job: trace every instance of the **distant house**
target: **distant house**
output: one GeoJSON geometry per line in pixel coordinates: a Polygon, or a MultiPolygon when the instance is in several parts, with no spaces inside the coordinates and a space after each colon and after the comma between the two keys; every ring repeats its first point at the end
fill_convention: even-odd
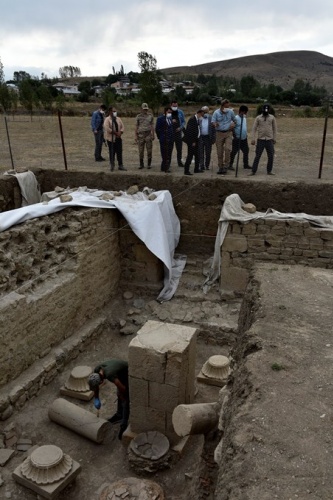
{"type": "Polygon", "coordinates": [[[52,86],[55,88],[59,91],[61,92],[67,97],[77,96],[81,94],[80,90],[79,92],[78,89],[78,85],[67,85],[63,83],[57,83],[52,86]]]}
{"type": "Polygon", "coordinates": [[[115,89],[117,95],[121,95],[124,96],[129,95],[132,93],[138,93],[140,90],[139,86],[135,83],[131,85],[129,81],[124,81],[123,79],[111,84],[111,88],[115,89]]]}
{"type": "Polygon", "coordinates": [[[19,89],[17,85],[10,83],[5,85],[11,90],[18,94],[19,94],[19,89]]]}

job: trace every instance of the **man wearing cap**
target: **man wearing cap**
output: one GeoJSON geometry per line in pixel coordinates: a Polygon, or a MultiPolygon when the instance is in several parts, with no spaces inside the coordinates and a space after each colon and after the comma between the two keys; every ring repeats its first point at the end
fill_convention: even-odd
{"type": "Polygon", "coordinates": [[[204,106],[200,109],[204,112],[200,124],[199,152],[199,169],[202,171],[209,170],[211,158],[212,145],[215,143],[216,133],[215,127],[212,124],[212,117],[210,113],[209,115],[209,110],[208,106],[204,106]]]}
{"type": "Polygon", "coordinates": [[[226,175],[228,167],[230,163],[230,156],[232,148],[233,130],[236,124],[236,120],[234,112],[229,108],[230,104],[227,99],[223,99],[221,102],[220,108],[214,111],[212,118],[212,123],[216,130],[216,145],[219,169],[217,173],[222,175],[226,175]]]}
{"type": "Polygon", "coordinates": [[[127,427],[130,409],[128,377],[128,363],[125,361],[117,359],[110,359],[100,363],[94,370],[94,373],[90,375],[88,381],[90,390],[94,391],[94,406],[98,411],[101,407],[101,402],[99,398],[99,386],[107,379],[117,387],[117,411],[108,421],[113,424],[120,422],[121,423],[118,438],[121,439],[123,433],[127,427]]]}
{"type": "Polygon", "coordinates": [[[148,112],[149,108],[147,103],[143,103],[141,107],[142,111],[137,115],[136,119],[135,136],[135,140],[138,144],[140,164],[139,169],[144,169],[144,150],[146,146],[148,161],[148,169],[152,168],[151,167],[152,159],[152,149],[153,141],[155,137],[154,132],[154,119],[152,114],[148,112]]]}
{"type": "Polygon", "coordinates": [[[258,167],[261,156],[265,149],[267,153],[267,175],[275,175],[272,171],[273,167],[274,153],[274,145],[276,142],[276,135],[277,131],[276,122],[274,115],[269,113],[271,112],[270,105],[267,103],[263,105],[261,114],[257,116],[254,122],[252,130],[252,139],[251,144],[256,146],[256,152],[254,161],[252,167],[252,172],[248,175],[255,175],[258,167]],[[257,145],[255,138],[257,134],[257,145]]]}

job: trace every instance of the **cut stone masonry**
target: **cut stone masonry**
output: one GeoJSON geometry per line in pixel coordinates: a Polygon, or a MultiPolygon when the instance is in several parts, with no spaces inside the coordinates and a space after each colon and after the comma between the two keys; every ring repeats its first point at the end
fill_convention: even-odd
{"type": "Polygon", "coordinates": [[[279,264],[300,264],[306,266],[319,267],[329,269],[333,269],[333,230],[312,227],[308,221],[294,221],[268,220],[258,219],[245,224],[238,222],[229,222],[227,234],[221,247],[221,289],[245,290],[249,276],[249,271],[255,262],[263,261],[275,262],[279,264]]]}

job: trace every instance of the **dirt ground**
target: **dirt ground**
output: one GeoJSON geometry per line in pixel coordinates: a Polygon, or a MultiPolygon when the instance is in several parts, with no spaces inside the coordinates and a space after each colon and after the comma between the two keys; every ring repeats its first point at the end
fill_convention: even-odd
{"type": "MultiPolygon", "coordinates": [[[[103,443],[98,445],[50,421],[48,417],[48,407],[59,395],[59,389],[67,380],[71,371],[75,366],[86,365],[94,367],[105,358],[116,357],[128,359],[128,345],[134,335],[123,335],[119,333],[119,319],[125,320],[135,326],[135,332],[149,319],[164,321],[179,322],[187,315],[187,325],[198,327],[200,331],[206,331],[210,321],[215,325],[215,332],[220,332],[220,345],[216,340],[201,336],[197,345],[196,373],[199,373],[203,364],[211,355],[218,354],[228,355],[237,330],[237,323],[240,306],[240,298],[233,297],[229,304],[222,303],[216,286],[204,297],[199,289],[199,285],[193,286],[193,277],[186,272],[173,300],[162,304],[156,303],[154,291],[147,295],[141,292],[134,292],[132,300],[123,300],[121,293],[102,313],[108,317],[113,327],[103,333],[102,337],[92,343],[89,348],[69,364],[63,372],[47,386],[18,413],[5,422],[3,426],[15,421],[24,437],[31,439],[34,445],[51,443],[61,447],[64,451],[81,464],[82,470],[76,482],[71,485],[59,496],[59,500],[99,500],[98,491],[103,484],[110,483],[125,477],[138,476],[130,467],[127,457],[127,448],[117,438],[119,425],[111,426],[103,443]],[[133,306],[135,299],[140,299],[143,307],[139,310],[133,306]]],[[[184,449],[182,457],[173,454],[172,468],[145,477],[157,482],[163,487],[167,500],[184,500],[190,498],[213,498],[217,467],[213,459],[213,454],[218,442],[218,434],[213,432],[204,442],[203,436],[193,436],[184,449]]],[[[0,472],[5,483],[0,489],[0,494],[11,493],[11,500],[33,500],[37,495],[12,481],[11,472],[26,458],[26,453],[16,452],[16,454],[0,472]]],[[[109,418],[115,411],[116,392],[113,384],[107,383],[101,390],[102,408],[99,415],[103,418],[109,418]]],[[[212,402],[217,401],[220,388],[196,382],[196,402],[212,402]]],[[[95,412],[92,402],[82,402],[68,398],[73,403],[95,412]]],[[[197,261],[192,260],[191,266],[194,273],[198,272],[197,261]]]]}
{"type": "Polygon", "coordinates": [[[233,499],[270,500],[276,498],[286,500],[294,499],[329,500],[333,498],[333,441],[332,437],[333,359],[331,294],[333,279],[332,270],[294,266],[277,266],[273,264],[258,264],[245,296],[246,307],[241,312],[243,322],[247,314],[254,315],[251,328],[241,336],[237,345],[239,360],[232,391],[233,407],[227,410],[229,423],[224,440],[226,455],[224,466],[220,471],[216,498],[220,500],[233,499]]]}
{"type": "MultiPolygon", "coordinates": [[[[212,498],[217,479],[216,500],[250,500],[293,499],[328,500],[333,497],[332,399],[332,328],[331,291],[333,284],[331,271],[290,268],[284,271],[267,267],[263,272],[259,270],[256,279],[260,286],[258,315],[244,344],[244,352],[239,354],[239,387],[235,387],[235,403],[229,416],[231,424],[224,444],[227,457],[218,476],[211,453],[218,442],[218,435],[206,441],[207,461],[205,468],[200,459],[204,451],[202,439],[196,438],[190,441],[185,460],[181,460],[169,471],[164,471],[151,478],[162,485],[169,500],[212,498]],[[243,407],[244,393],[251,396],[243,407]],[[252,348],[257,343],[261,349],[252,348]]],[[[104,445],[96,445],[50,422],[46,411],[73,367],[82,364],[95,365],[106,353],[125,358],[130,337],[110,330],[77,359],[18,414],[13,418],[34,444],[43,444],[49,438],[82,464],[82,471],[77,481],[60,496],[61,500],[98,500],[97,492],[101,484],[134,474],[128,465],[126,450],[117,438],[117,428],[111,428],[104,445]]],[[[267,182],[267,188],[276,181],[332,183],[333,179],[333,134],[329,121],[322,177],[318,180],[324,120],[293,118],[277,114],[278,134],[274,171],[277,176],[268,178],[265,173],[265,156],[261,161],[257,175],[251,179],[240,167],[239,178],[247,182],[267,182]]],[[[42,117],[31,120],[25,118],[8,121],[15,167],[64,169],[57,118],[42,117]]],[[[88,117],[62,118],[69,170],[108,171],[107,163],[94,163],[93,158],[93,140],[88,117]]],[[[1,472],[5,483],[0,489],[0,497],[16,500],[33,500],[37,496],[12,482],[10,473],[23,459],[18,453],[1,472]]],[[[133,138],[134,118],[124,118],[126,130],[124,137],[124,156],[126,169],[133,172],[138,169],[138,153],[133,138]]],[[[0,122],[0,171],[11,169],[4,123],[0,122]]],[[[197,371],[209,356],[221,351],[220,347],[201,340],[198,345],[197,371]]],[[[111,387],[104,387],[102,416],[108,417],[112,414],[115,395],[111,387]]],[[[217,398],[216,388],[198,386],[197,401],[210,401],[217,398]]],[[[212,169],[200,176],[224,180],[217,174],[216,152],[213,146],[212,169]]],[[[153,160],[153,171],[159,171],[159,150],[155,142],[153,160]]],[[[117,302],[115,316],[126,315],[125,305],[117,302]]],[[[172,176],[184,174],[174,160],[172,176]]],[[[250,147],[250,163],[254,156],[254,148],[250,147]]],[[[192,303],[187,306],[192,313],[194,307],[192,303]]],[[[92,403],[80,403],[87,408],[92,403]]],[[[141,174],[150,175],[146,168],[141,174]]],[[[253,120],[249,117],[249,130],[253,120]]],[[[197,296],[194,302],[201,304],[197,296]]]]}
{"type": "MultiPolygon", "coordinates": [[[[269,177],[269,183],[283,180],[312,182],[318,180],[324,127],[324,118],[293,118],[279,109],[276,116],[278,131],[274,167],[275,177],[269,177]]],[[[8,130],[14,167],[65,169],[58,120],[58,116],[34,116],[31,122],[28,116],[7,117],[8,130]]],[[[94,144],[93,134],[90,129],[90,117],[62,117],[62,125],[68,170],[108,171],[109,167],[108,162],[96,163],[93,158],[94,144]]],[[[132,172],[138,170],[138,151],[134,139],[135,118],[124,117],[123,121],[125,126],[125,132],[123,136],[123,154],[125,167],[132,172]]],[[[321,181],[333,181],[333,130],[330,119],[328,122],[321,181]]],[[[9,170],[12,166],[6,131],[5,122],[0,120],[0,171],[9,170]]],[[[240,159],[238,177],[245,180],[255,182],[267,181],[265,152],[263,154],[256,177],[248,179],[248,172],[242,168],[242,156],[240,159]]],[[[213,145],[211,170],[199,175],[203,178],[212,177],[222,179],[216,175],[217,169],[216,149],[213,145]]],[[[155,140],[153,151],[153,171],[158,172],[160,168],[160,159],[159,142],[155,140]]],[[[183,170],[177,166],[175,155],[173,153],[172,171],[171,175],[183,175],[183,170]]],[[[251,131],[254,115],[248,117],[248,130],[251,131]]],[[[255,147],[250,145],[250,164],[253,160],[255,147]]],[[[108,159],[108,148],[104,147],[103,156],[108,159]]],[[[186,147],[184,147],[182,159],[186,159],[186,147]]],[[[143,172],[149,174],[149,170],[145,169],[143,172]]],[[[236,174],[230,173],[230,177],[236,174]]]]}

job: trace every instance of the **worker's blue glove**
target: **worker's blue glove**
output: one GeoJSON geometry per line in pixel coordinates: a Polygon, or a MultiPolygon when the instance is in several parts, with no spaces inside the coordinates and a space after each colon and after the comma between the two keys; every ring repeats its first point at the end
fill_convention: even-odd
{"type": "Polygon", "coordinates": [[[94,398],[94,405],[97,410],[99,410],[100,409],[102,405],[101,406],[101,402],[99,398],[94,398]]]}

